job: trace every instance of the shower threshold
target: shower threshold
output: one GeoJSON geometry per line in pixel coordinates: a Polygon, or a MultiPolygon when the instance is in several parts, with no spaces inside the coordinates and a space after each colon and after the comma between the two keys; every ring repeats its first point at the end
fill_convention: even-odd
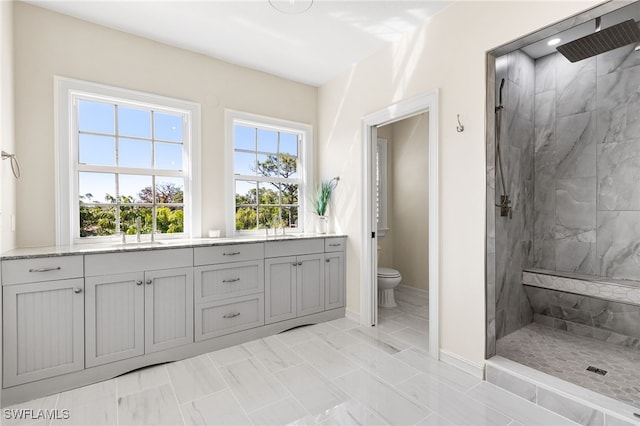
{"type": "Polygon", "coordinates": [[[497,355],[574,384],[629,405],[636,412],[640,412],[640,350],[609,344],[596,340],[580,336],[564,331],[533,323],[502,338],[497,341],[497,355]]]}

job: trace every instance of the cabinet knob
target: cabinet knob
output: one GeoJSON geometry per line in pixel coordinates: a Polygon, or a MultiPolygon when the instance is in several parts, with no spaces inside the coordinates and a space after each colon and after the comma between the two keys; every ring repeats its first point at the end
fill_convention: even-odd
{"type": "Polygon", "coordinates": [[[139,286],[143,284],[143,281],[142,280],[138,280],[134,283],[139,286]]]}
{"type": "Polygon", "coordinates": [[[292,266],[294,266],[294,267],[298,265],[295,261],[294,263],[293,261],[292,266]]]}
{"type": "Polygon", "coordinates": [[[330,261],[330,258],[326,258],[325,261],[326,263],[330,263],[331,259],[330,261]]]}
{"type": "Polygon", "coordinates": [[[297,265],[300,266],[302,265],[302,262],[298,262],[297,265]]]}
{"type": "Polygon", "coordinates": [[[146,282],[147,285],[151,285],[153,281],[151,279],[147,279],[146,282]]]}
{"type": "Polygon", "coordinates": [[[74,290],[74,294],[75,293],[77,294],[82,292],[82,289],[80,288],[74,288],[73,292],[74,290]]]}

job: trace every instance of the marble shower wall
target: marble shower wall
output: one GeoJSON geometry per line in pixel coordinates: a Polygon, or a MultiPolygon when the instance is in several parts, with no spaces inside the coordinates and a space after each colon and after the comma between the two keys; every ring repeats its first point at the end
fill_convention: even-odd
{"type": "MultiPolygon", "coordinates": [[[[495,222],[495,234],[488,233],[488,238],[495,238],[495,332],[498,339],[532,322],[533,313],[522,284],[522,270],[532,265],[533,259],[534,144],[534,60],[518,50],[496,59],[495,92],[496,102],[490,109],[499,103],[499,89],[501,78],[505,79],[502,102],[503,102],[500,151],[506,191],[511,197],[513,210],[511,219],[500,216],[499,207],[492,210],[495,214],[488,222],[488,229],[495,222]]],[[[503,191],[498,164],[494,163],[488,167],[488,172],[493,172],[490,166],[495,166],[495,178],[487,181],[497,203],[503,191]]],[[[491,145],[491,151],[495,150],[495,145],[491,145]]]]}
{"type": "Polygon", "coordinates": [[[635,52],[632,46],[627,46],[573,64],[557,53],[535,60],[535,84],[534,219],[533,241],[534,266],[541,268],[577,272],[614,278],[640,280],[640,172],[640,52],[635,52]]]}

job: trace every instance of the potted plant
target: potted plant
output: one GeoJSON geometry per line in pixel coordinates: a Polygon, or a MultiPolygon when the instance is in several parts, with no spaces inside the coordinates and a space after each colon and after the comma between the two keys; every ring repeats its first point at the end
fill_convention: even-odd
{"type": "Polygon", "coordinates": [[[316,229],[317,233],[324,234],[327,232],[328,226],[328,218],[326,215],[332,193],[337,184],[338,178],[334,178],[329,181],[322,181],[317,187],[312,201],[314,210],[314,213],[318,215],[318,220],[316,229]]]}

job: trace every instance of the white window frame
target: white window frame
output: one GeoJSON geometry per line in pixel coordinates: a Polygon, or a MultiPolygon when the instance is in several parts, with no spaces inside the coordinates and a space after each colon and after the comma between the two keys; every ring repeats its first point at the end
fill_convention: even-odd
{"type": "Polygon", "coordinates": [[[192,102],[85,81],[55,76],[54,85],[56,152],[56,244],[64,246],[81,243],[94,243],[120,241],[120,235],[104,237],[80,238],[78,198],[79,194],[78,179],[78,125],[74,109],[74,102],[81,98],[114,103],[123,102],[130,106],[160,109],[164,112],[182,113],[187,118],[183,124],[185,138],[183,142],[184,146],[183,164],[184,172],[184,232],[179,234],[155,234],[156,238],[185,238],[200,237],[201,231],[200,139],[201,117],[200,105],[192,102]]]}
{"type": "Polygon", "coordinates": [[[378,200],[377,201],[378,210],[377,215],[377,232],[380,237],[384,237],[389,229],[388,228],[387,214],[388,204],[388,140],[379,137],[376,144],[377,164],[377,169],[379,173],[378,182],[378,188],[376,188],[378,200]]]}
{"type": "Polygon", "coordinates": [[[312,213],[309,208],[309,203],[307,199],[311,193],[313,186],[313,127],[308,124],[227,109],[225,113],[226,165],[225,181],[226,191],[226,237],[264,235],[265,230],[257,230],[235,231],[235,190],[234,157],[234,125],[241,125],[297,134],[301,137],[300,150],[298,157],[301,168],[299,172],[299,201],[298,226],[295,233],[305,233],[305,227],[312,223],[312,213]]]}

